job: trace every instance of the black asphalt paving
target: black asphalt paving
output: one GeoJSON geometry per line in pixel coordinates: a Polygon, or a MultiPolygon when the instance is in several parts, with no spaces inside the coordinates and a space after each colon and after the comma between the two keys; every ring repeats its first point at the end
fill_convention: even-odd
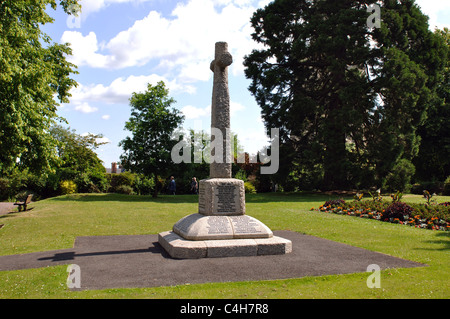
{"type": "Polygon", "coordinates": [[[0,271],[47,267],[48,266],[76,264],[81,268],[81,290],[115,288],[150,287],[219,282],[253,281],[282,279],[339,274],[364,273],[369,265],[376,264],[382,269],[395,268],[424,267],[426,265],[359,248],[311,236],[288,231],[274,231],[275,235],[292,240],[293,252],[285,255],[271,256],[239,257],[193,259],[172,259],[158,243],[158,235],[108,236],[78,237],[75,241],[74,248],[18,255],[0,256],[0,271]]]}

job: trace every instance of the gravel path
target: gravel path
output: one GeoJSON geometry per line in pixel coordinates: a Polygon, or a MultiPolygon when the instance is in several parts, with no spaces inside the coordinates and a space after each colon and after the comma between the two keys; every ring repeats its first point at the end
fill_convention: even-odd
{"type": "Polygon", "coordinates": [[[4,215],[12,211],[16,208],[13,204],[14,203],[6,202],[0,202],[0,216],[3,215],[4,215]]]}

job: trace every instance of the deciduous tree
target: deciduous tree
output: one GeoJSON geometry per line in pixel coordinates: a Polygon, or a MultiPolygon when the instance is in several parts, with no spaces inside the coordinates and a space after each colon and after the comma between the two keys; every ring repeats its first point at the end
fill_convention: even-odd
{"type": "MultiPolygon", "coordinates": [[[[132,171],[138,173],[153,177],[156,185],[158,185],[158,175],[163,176],[168,173],[170,168],[173,163],[171,159],[171,150],[177,142],[172,139],[172,134],[182,123],[184,118],[179,111],[171,106],[176,101],[169,96],[169,92],[162,81],[155,85],[148,84],[147,91],[140,93],[133,93],[130,99],[131,111],[131,116],[125,125],[125,129],[131,132],[132,137],[128,136],[118,144],[123,148],[124,153],[121,157],[121,161],[124,168],[132,171]]],[[[156,186],[154,196],[157,196],[157,187],[156,186]]]]}
{"type": "MultiPolygon", "coordinates": [[[[0,174],[7,174],[16,168],[23,169],[27,168],[33,171],[40,171],[49,169],[57,159],[55,151],[56,143],[49,132],[50,127],[58,120],[63,120],[57,116],[58,102],[67,102],[70,95],[69,90],[77,83],[69,77],[75,73],[76,66],[66,61],[66,55],[71,54],[71,48],[66,44],[52,43],[51,38],[40,30],[42,25],[53,22],[52,18],[47,14],[48,4],[55,10],[57,6],[56,0],[2,0],[0,4],[0,174]]],[[[60,4],[68,14],[73,14],[73,8],[78,6],[78,0],[61,0],[60,4]]]]}

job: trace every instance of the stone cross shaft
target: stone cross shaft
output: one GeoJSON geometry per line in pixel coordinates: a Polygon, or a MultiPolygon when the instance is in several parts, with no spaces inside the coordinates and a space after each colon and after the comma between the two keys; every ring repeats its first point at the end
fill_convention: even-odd
{"type": "Polygon", "coordinates": [[[232,178],[232,173],[230,123],[230,98],[228,84],[228,68],[233,62],[232,56],[228,51],[228,44],[225,42],[217,42],[215,45],[215,60],[211,62],[210,70],[214,72],[213,92],[212,99],[211,128],[212,128],[211,137],[211,156],[213,160],[210,165],[210,178],[232,178]],[[217,137],[213,134],[215,129],[220,130],[222,137],[222,141],[216,139],[217,137]]]}

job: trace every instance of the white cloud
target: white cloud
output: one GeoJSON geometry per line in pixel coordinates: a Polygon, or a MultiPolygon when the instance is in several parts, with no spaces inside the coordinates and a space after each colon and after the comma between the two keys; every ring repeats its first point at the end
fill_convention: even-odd
{"type": "Polygon", "coordinates": [[[104,120],[109,120],[111,116],[109,115],[103,115],[102,118],[104,120]]]}
{"type": "MultiPolygon", "coordinates": [[[[186,3],[179,3],[172,12],[171,17],[165,17],[157,11],[151,11],[145,18],[138,20],[128,29],[121,32],[105,43],[99,43],[94,31],[84,36],[78,31],[65,31],[61,41],[71,43],[74,55],[69,60],[78,65],[86,65],[98,68],[117,69],[144,65],[151,61],[156,61],[160,67],[164,67],[180,76],[180,81],[192,82],[209,80],[212,74],[209,69],[209,65],[214,56],[214,44],[218,41],[227,41],[234,58],[234,62],[230,69],[233,74],[242,74],[244,68],[242,64],[244,55],[249,54],[256,44],[251,38],[250,18],[257,7],[253,3],[259,3],[254,0],[190,0],[186,3]]],[[[91,8],[102,8],[109,3],[119,1],[96,0],[91,8]]]]}
{"type": "Polygon", "coordinates": [[[436,26],[441,29],[445,27],[450,28],[450,21],[447,19],[445,23],[443,21],[438,15],[443,14],[446,12],[447,18],[450,14],[450,2],[441,0],[416,0],[416,4],[423,10],[421,11],[430,17],[429,22],[430,28],[433,32],[436,26]]]}
{"type": "MultiPolygon", "coordinates": [[[[190,105],[184,106],[186,107],[181,108],[181,111],[185,116],[187,120],[197,119],[206,116],[210,116],[211,114],[211,105],[210,105],[205,108],[201,108],[190,105]]],[[[231,116],[233,116],[238,112],[245,110],[245,106],[239,103],[231,101],[230,104],[230,112],[231,116]]]]}
{"type": "Polygon", "coordinates": [[[105,68],[112,64],[112,60],[115,58],[111,56],[107,56],[97,53],[100,49],[96,34],[94,32],[90,32],[88,35],[84,36],[80,32],[76,31],[65,31],[61,38],[61,43],[70,43],[72,50],[72,55],[67,58],[70,62],[78,66],[83,66],[85,65],[96,68],[105,68]]]}
{"type": "Polygon", "coordinates": [[[236,127],[233,127],[233,131],[238,135],[238,138],[245,151],[251,154],[255,154],[263,148],[269,145],[269,141],[270,139],[265,132],[264,123],[261,116],[256,116],[252,122],[253,124],[252,126],[244,127],[240,126],[236,127]]]}
{"type": "Polygon", "coordinates": [[[92,113],[98,111],[98,108],[90,106],[87,102],[84,102],[80,104],[76,104],[75,109],[77,111],[79,111],[83,113],[92,113]]]}
{"type": "Polygon", "coordinates": [[[144,92],[147,88],[148,83],[155,85],[160,81],[164,81],[171,93],[185,92],[190,94],[195,93],[195,88],[189,85],[178,84],[176,80],[170,81],[163,77],[155,74],[147,76],[130,76],[127,78],[120,77],[114,80],[107,86],[100,84],[84,85],[80,83],[78,87],[71,89],[71,103],[78,105],[87,101],[103,102],[109,104],[128,104],[130,98],[133,92],[144,92]]]}
{"type": "Polygon", "coordinates": [[[81,14],[82,19],[84,20],[92,13],[100,11],[105,8],[112,4],[123,3],[134,3],[136,4],[145,2],[149,1],[153,1],[151,0],[81,0],[80,3],[82,7],[81,14]]]}
{"type": "MultiPolygon", "coordinates": [[[[98,143],[109,143],[113,142],[109,139],[110,138],[104,137],[101,138],[97,138],[96,141],[98,143]]],[[[85,137],[91,135],[97,135],[94,133],[89,132],[85,132],[79,135],[85,137]]]]}
{"type": "Polygon", "coordinates": [[[105,137],[101,138],[97,138],[96,141],[98,143],[110,143],[112,142],[109,138],[105,137]]]}
{"type": "Polygon", "coordinates": [[[236,113],[245,109],[245,108],[246,107],[239,103],[231,101],[230,104],[230,110],[231,116],[234,116],[236,113]]]}
{"type": "Polygon", "coordinates": [[[186,119],[197,119],[201,117],[210,115],[211,111],[211,106],[209,106],[205,108],[199,108],[189,105],[184,107],[181,110],[181,112],[185,115],[186,119]]]}

